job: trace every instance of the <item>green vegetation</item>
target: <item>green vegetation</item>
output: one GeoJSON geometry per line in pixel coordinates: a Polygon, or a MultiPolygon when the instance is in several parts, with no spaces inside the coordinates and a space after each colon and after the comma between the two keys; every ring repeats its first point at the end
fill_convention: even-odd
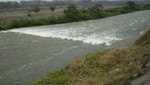
{"type": "Polygon", "coordinates": [[[40,7],[37,6],[33,8],[34,13],[35,12],[39,12],[40,11],[40,7]]]}
{"type": "Polygon", "coordinates": [[[139,39],[135,42],[135,44],[127,48],[124,48],[109,50],[101,52],[90,54],[74,62],[68,66],[63,70],[56,71],[51,73],[47,76],[34,84],[32,85],[130,85],[130,81],[133,79],[138,77],[149,71],[150,71],[150,68],[146,68],[145,65],[145,64],[150,62],[150,55],[148,55],[150,51],[150,30],[149,30],[139,39]]]}
{"type": "Polygon", "coordinates": [[[75,5],[69,5],[67,8],[69,9],[65,10],[64,9],[65,16],[67,20],[72,21],[80,21],[81,17],[80,19],[80,12],[75,5]]]}
{"type": "Polygon", "coordinates": [[[46,81],[40,81],[37,83],[34,84],[36,85],[40,85],[39,82],[42,83],[46,83],[52,85],[66,85],[66,83],[70,77],[69,75],[65,73],[65,70],[60,70],[55,72],[54,72],[50,74],[49,73],[49,77],[45,77],[44,80],[46,81]]]}
{"type": "Polygon", "coordinates": [[[57,19],[55,17],[51,17],[47,19],[40,19],[36,20],[30,19],[16,20],[14,20],[11,22],[7,24],[6,28],[9,29],[13,28],[26,27],[32,26],[43,25],[55,24],[58,23],[57,19]]]}
{"type": "Polygon", "coordinates": [[[132,1],[128,1],[127,4],[127,6],[131,8],[131,9],[135,9],[137,5],[132,1]]]}
{"type": "MultiPolygon", "coordinates": [[[[127,2],[126,6],[121,7],[117,8],[107,9],[108,10],[103,10],[103,6],[100,4],[96,4],[95,6],[87,8],[79,9],[74,5],[73,4],[68,6],[66,10],[64,10],[64,14],[63,16],[55,17],[50,17],[46,19],[33,20],[31,15],[30,13],[26,15],[31,19],[29,19],[15,20],[9,23],[8,23],[0,29],[1,31],[2,29],[5,30],[14,28],[25,27],[33,26],[42,25],[59,24],[62,23],[74,22],[86,20],[98,19],[112,16],[122,14],[128,13],[136,11],[145,10],[150,9],[150,5],[148,4],[142,5],[138,5],[133,2],[134,1],[131,1],[127,2]]],[[[34,10],[36,12],[37,12],[41,9],[39,7],[35,7],[34,10]]],[[[55,10],[55,7],[50,7],[50,10],[53,11],[55,10]]]]}
{"type": "Polygon", "coordinates": [[[135,45],[137,45],[144,46],[150,44],[150,30],[148,30],[145,34],[141,36],[142,37],[138,39],[135,43],[135,45]]]}
{"type": "Polygon", "coordinates": [[[55,11],[56,7],[52,6],[51,6],[48,8],[52,11],[55,11]]]}

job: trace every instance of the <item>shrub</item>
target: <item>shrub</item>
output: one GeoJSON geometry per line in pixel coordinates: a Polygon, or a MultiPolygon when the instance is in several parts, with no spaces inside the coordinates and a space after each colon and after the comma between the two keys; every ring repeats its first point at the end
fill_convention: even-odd
{"type": "Polygon", "coordinates": [[[96,18],[103,18],[102,13],[102,7],[100,6],[99,8],[99,5],[95,5],[97,6],[94,6],[90,8],[87,9],[91,12],[89,13],[93,15],[91,16],[94,16],[96,18]]]}
{"type": "Polygon", "coordinates": [[[40,11],[40,7],[37,6],[33,8],[34,13],[35,12],[39,12],[40,11]]]}
{"type": "Polygon", "coordinates": [[[131,9],[135,9],[137,5],[136,4],[136,3],[132,1],[128,1],[127,3],[127,7],[128,5],[131,9]]]}
{"type": "Polygon", "coordinates": [[[76,6],[72,4],[73,5],[69,5],[65,11],[64,9],[65,17],[68,18],[69,21],[80,21],[81,17],[80,19],[80,13],[76,6]]]}
{"type": "Polygon", "coordinates": [[[52,11],[55,11],[56,7],[52,6],[51,6],[48,8],[52,11]]]}
{"type": "Polygon", "coordinates": [[[61,16],[57,17],[57,23],[65,23],[69,22],[68,18],[67,18],[64,16],[61,16]]]}

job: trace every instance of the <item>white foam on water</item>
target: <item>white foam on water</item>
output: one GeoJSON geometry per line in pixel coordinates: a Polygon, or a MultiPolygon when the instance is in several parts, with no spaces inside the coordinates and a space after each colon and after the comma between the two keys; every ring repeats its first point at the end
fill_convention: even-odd
{"type": "Polygon", "coordinates": [[[141,30],[140,35],[144,34],[144,31],[142,31],[141,30]]]}
{"type": "MultiPolygon", "coordinates": [[[[74,45],[76,46],[72,46],[61,51],[59,54],[62,54],[69,50],[79,47],[81,45],[74,45]]],[[[58,55],[58,54],[57,53],[57,55],[58,55]]]]}
{"type": "Polygon", "coordinates": [[[143,20],[141,20],[141,22],[146,22],[143,20]]]}
{"type": "Polygon", "coordinates": [[[42,37],[46,37],[57,38],[68,40],[78,41],[82,41],[82,42],[94,45],[103,44],[107,46],[111,46],[111,44],[115,41],[123,40],[115,35],[117,34],[110,31],[99,31],[101,32],[94,31],[97,29],[90,29],[83,27],[76,27],[78,28],[71,27],[67,27],[69,28],[61,27],[60,25],[60,28],[56,27],[43,27],[39,28],[41,27],[24,28],[18,29],[13,29],[6,32],[14,32],[27,34],[34,35],[42,37]]]}
{"type": "Polygon", "coordinates": [[[134,22],[139,22],[136,20],[134,20],[134,22]]]}
{"type": "Polygon", "coordinates": [[[31,63],[23,65],[16,70],[20,71],[27,67],[32,65],[34,63],[31,63]]]}
{"type": "Polygon", "coordinates": [[[0,31],[0,33],[7,33],[9,31],[0,31]]]}
{"type": "Polygon", "coordinates": [[[132,26],[136,23],[133,22],[129,24],[131,25],[129,26],[132,26]]]}

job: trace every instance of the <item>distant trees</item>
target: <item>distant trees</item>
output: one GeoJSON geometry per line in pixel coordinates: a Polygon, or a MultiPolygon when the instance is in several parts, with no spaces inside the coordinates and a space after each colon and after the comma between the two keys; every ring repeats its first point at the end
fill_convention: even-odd
{"type": "Polygon", "coordinates": [[[100,4],[96,4],[96,5],[90,8],[89,9],[89,10],[94,17],[98,18],[102,18],[103,17],[102,13],[103,9],[103,6],[100,4]]]}
{"type": "Polygon", "coordinates": [[[34,12],[39,12],[41,10],[39,6],[35,6],[33,9],[34,12]]]}
{"type": "Polygon", "coordinates": [[[128,5],[131,9],[135,9],[137,5],[136,3],[132,1],[128,1],[127,3],[127,7],[128,5]]]}
{"type": "Polygon", "coordinates": [[[121,12],[122,13],[128,13],[136,10],[140,10],[142,8],[133,1],[128,1],[125,6],[122,7],[121,12]]]}
{"type": "Polygon", "coordinates": [[[65,17],[70,21],[79,21],[80,19],[80,12],[75,5],[71,4],[72,5],[68,5],[66,10],[64,10],[65,17]]]}
{"type": "Polygon", "coordinates": [[[150,4],[145,4],[145,8],[150,9],[150,4]]]}
{"type": "Polygon", "coordinates": [[[93,10],[94,9],[98,11],[102,11],[103,9],[103,8],[102,4],[95,4],[97,5],[93,6],[93,10]]]}
{"type": "Polygon", "coordinates": [[[94,6],[87,9],[83,8],[84,9],[79,9],[74,5],[72,4],[68,6],[66,10],[64,10],[65,17],[70,21],[78,21],[91,19],[102,18],[103,16],[102,12],[103,10],[103,6],[101,4],[97,4],[94,6]]]}
{"type": "Polygon", "coordinates": [[[7,2],[0,2],[0,9],[5,9],[12,8],[16,8],[20,7],[20,4],[19,3],[14,1],[15,2],[9,2],[11,1],[7,2]]]}
{"type": "Polygon", "coordinates": [[[121,13],[129,13],[130,12],[143,10],[150,9],[150,4],[137,4],[133,1],[128,1],[125,6],[123,6],[120,10],[121,13]]]}
{"type": "Polygon", "coordinates": [[[56,7],[55,6],[51,6],[48,8],[52,11],[55,11],[56,7]]]}

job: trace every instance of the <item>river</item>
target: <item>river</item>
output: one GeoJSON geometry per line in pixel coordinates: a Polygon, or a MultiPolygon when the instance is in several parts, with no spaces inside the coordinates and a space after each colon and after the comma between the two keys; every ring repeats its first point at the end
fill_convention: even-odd
{"type": "Polygon", "coordinates": [[[119,48],[128,46],[132,43],[143,34],[143,32],[147,30],[150,26],[150,10],[145,10],[147,11],[142,11],[110,17],[102,19],[93,20],[63,24],[44,26],[31,27],[15,29],[0,32],[0,85],[30,85],[34,82],[38,80],[46,75],[50,72],[57,69],[62,68],[63,68],[68,64],[73,61],[82,57],[90,53],[97,52],[97,51],[119,47],[119,48]]]}

